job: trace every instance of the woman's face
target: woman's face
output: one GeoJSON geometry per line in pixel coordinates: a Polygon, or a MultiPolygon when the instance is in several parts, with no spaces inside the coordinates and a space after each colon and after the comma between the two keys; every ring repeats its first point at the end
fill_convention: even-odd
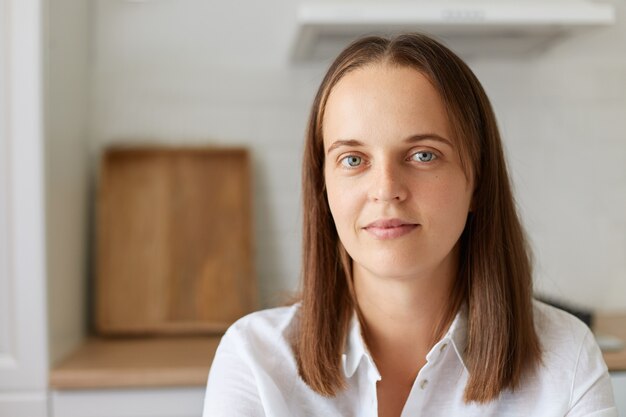
{"type": "Polygon", "coordinates": [[[435,272],[439,269],[456,265],[455,246],[464,228],[471,202],[473,185],[463,171],[457,145],[452,135],[443,103],[438,93],[423,74],[411,68],[379,64],[367,66],[348,73],[332,89],[327,102],[323,123],[325,162],[324,172],[329,205],[341,242],[355,263],[355,268],[362,268],[377,276],[407,278],[435,272]]]}

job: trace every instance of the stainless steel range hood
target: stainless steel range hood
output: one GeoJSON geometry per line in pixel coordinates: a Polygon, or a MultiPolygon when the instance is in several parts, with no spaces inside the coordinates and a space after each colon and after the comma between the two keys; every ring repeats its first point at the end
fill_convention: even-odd
{"type": "Polygon", "coordinates": [[[293,44],[292,57],[296,60],[312,60],[329,59],[354,38],[366,34],[390,34],[406,31],[417,31],[429,33],[443,40],[458,53],[465,57],[528,53],[544,48],[558,38],[589,29],[611,25],[616,21],[613,5],[581,0],[576,0],[478,1],[468,0],[393,2],[366,2],[353,0],[348,2],[321,2],[300,4],[298,9],[296,37],[293,44]]]}

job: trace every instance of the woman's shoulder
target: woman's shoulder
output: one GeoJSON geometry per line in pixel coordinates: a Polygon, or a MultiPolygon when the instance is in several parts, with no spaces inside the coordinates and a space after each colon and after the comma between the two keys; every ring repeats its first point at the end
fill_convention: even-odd
{"type": "Polygon", "coordinates": [[[230,326],[229,331],[237,331],[251,327],[259,326],[264,327],[268,326],[272,328],[280,327],[281,328],[289,326],[293,321],[299,308],[299,302],[292,305],[270,308],[256,311],[248,314],[238,319],[230,326]]]}
{"type": "Polygon", "coordinates": [[[272,308],[251,313],[239,319],[229,327],[220,342],[211,365],[206,390],[204,416],[223,416],[264,415],[264,410],[283,407],[283,393],[290,393],[298,377],[296,362],[292,353],[289,336],[297,318],[298,304],[287,307],[272,308]]]}
{"type": "Polygon", "coordinates": [[[534,300],[533,305],[533,312],[535,328],[539,337],[542,342],[551,346],[555,344],[563,345],[578,341],[579,343],[591,333],[589,327],[578,318],[567,312],[538,300],[534,300]]]}
{"type": "Polygon", "coordinates": [[[534,305],[534,320],[542,351],[541,369],[533,380],[533,384],[542,396],[551,398],[552,404],[567,403],[566,411],[572,415],[589,415],[599,410],[604,410],[605,415],[616,416],[608,371],[601,352],[590,328],[576,317],[564,311],[535,300],[534,305]]]}
{"type": "Polygon", "coordinates": [[[223,339],[229,339],[234,341],[242,347],[251,347],[256,348],[264,346],[289,343],[289,339],[296,324],[299,302],[290,306],[278,307],[266,309],[254,312],[242,317],[230,326],[224,335],[223,339]]]}
{"type": "Polygon", "coordinates": [[[596,369],[600,372],[605,371],[606,367],[592,331],[584,322],[567,312],[539,301],[535,301],[533,313],[536,331],[541,345],[543,366],[554,371],[559,368],[559,372],[575,374],[580,371],[581,367],[588,366],[596,369]]]}
{"type": "Polygon", "coordinates": [[[588,338],[594,339],[591,331],[587,325],[579,319],[571,314],[565,311],[537,300],[534,300],[533,307],[533,313],[535,328],[544,354],[557,353],[559,357],[564,359],[569,357],[575,360],[579,353],[581,347],[588,338]]]}

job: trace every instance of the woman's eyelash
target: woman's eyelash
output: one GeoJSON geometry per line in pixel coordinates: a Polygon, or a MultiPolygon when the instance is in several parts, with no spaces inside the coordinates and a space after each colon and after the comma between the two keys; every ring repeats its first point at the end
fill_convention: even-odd
{"type": "MultiPolygon", "coordinates": [[[[345,168],[351,169],[356,168],[362,165],[364,161],[363,157],[354,154],[350,154],[344,156],[340,158],[340,164],[345,168]]],[[[434,153],[435,152],[422,150],[417,152],[412,153],[408,160],[419,162],[426,163],[432,162],[439,157],[434,153]]]]}

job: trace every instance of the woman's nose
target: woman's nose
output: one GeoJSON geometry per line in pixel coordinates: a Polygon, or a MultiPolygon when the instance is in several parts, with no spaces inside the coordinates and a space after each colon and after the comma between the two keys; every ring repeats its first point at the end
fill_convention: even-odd
{"type": "Polygon", "coordinates": [[[389,164],[382,164],[377,167],[372,167],[371,172],[373,177],[371,182],[370,195],[371,200],[381,202],[402,201],[406,199],[408,192],[405,181],[403,179],[399,168],[389,164]]]}

